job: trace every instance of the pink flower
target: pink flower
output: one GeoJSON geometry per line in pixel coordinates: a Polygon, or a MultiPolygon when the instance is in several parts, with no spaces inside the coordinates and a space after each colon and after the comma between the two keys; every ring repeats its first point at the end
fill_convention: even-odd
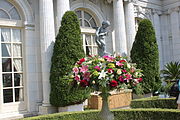
{"type": "Polygon", "coordinates": [[[125,76],[125,80],[127,80],[132,79],[132,75],[131,75],[127,73],[128,74],[123,75],[125,76]]]}
{"type": "Polygon", "coordinates": [[[85,73],[87,70],[88,72],[88,66],[86,65],[82,65],[82,67],[80,67],[80,72],[85,73]]]}
{"type": "Polygon", "coordinates": [[[85,58],[80,59],[77,63],[77,64],[81,65],[84,61],[85,63],[85,58]]]}
{"type": "Polygon", "coordinates": [[[124,80],[123,76],[119,76],[119,78],[118,78],[120,82],[124,82],[124,80]]]}
{"type": "Polygon", "coordinates": [[[78,74],[79,70],[77,67],[74,67],[73,69],[73,73],[78,74]]]}
{"type": "Polygon", "coordinates": [[[107,69],[109,74],[110,72],[111,74],[115,71],[112,69],[107,69]]]}
{"type": "Polygon", "coordinates": [[[118,86],[118,82],[114,80],[113,79],[110,83],[110,86],[113,87],[117,87],[118,86]]]}
{"type": "Polygon", "coordinates": [[[85,72],[83,76],[84,77],[83,80],[85,80],[89,81],[90,79],[90,72],[85,72]]]}
{"type": "Polygon", "coordinates": [[[125,73],[127,72],[124,68],[124,70],[121,71],[125,73]]]}
{"type": "Polygon", "coordinates": [[[93,68],[97,70],[100,71],[100,67],[99,66],[96,66],[93,68]]]}
{"type": "Polygon", "coordinates": [[[109,62],[113,62],[115,58],[111,56],[103,56],[103,58],[104,58],[109,62]]]}
{"type": "Polygon", "coordinates": [[[89,83],[85,80],[81,80],[80,82],[80,86],[85,87],[89,85],[89,83]]]}
{"type": "Polygon", "coordinates": [[[116,64],[118,66],[123,66],[124,64],[119,61],[117,61],[116,64]]]}
{"type": "Polygon", "coordinates": [[[75,80],[79,82],[80,80],[80,76],[78,75],[77,74],[74,78],[75,80]]]}

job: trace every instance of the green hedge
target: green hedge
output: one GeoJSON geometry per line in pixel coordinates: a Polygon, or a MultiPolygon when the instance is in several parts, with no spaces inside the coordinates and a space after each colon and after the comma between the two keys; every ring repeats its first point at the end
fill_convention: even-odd
{"type": "MultiPolygon", "coordinates": [[[[118,110],[113,110],[113,112],[115,116],[115,120],[172,120],[170,119],[176,120],[180,120],[180,112],[179,110],[165,109],[124,109],[120,109],[118,110]]],[[[34,117],[30,118],[26,118],[22,120],[99,120],[97,116],[98,115],[98,111],[86,111],[84,112],[72,112],[62,113],[52,114],[41,116],[34,117]]]]}
{"type": "Polygon", "coordinates": [[[136,99],[131,101],[131,108],[160,108],[173,109],[177,109],[177,104],[175,98],[165,98],[151,97],[152,98],[148,98],[136,99]]]}

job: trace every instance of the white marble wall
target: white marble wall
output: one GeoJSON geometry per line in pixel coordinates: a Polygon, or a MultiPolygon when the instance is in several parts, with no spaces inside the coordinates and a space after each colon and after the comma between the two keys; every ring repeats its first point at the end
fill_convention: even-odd
{"type": "MultiPolygon", "coordinates": [[[[151,20],[156,30],[156,34],[160,51],[160,55],[161,69],[162,69],[165,63],[172,61],[180,61],[180,14],[179,10],[180,2],[179,0],[137,0],[134,5],[135,5],[135,16],[138,17],[147,18],[151,20]],[[160,11],[158,13],[155,11],[160,11]]],[[[38,112],[38,105],[42,103],[43,98],[42,81],[42,72],[41,65],[42,61],[41,57],[40,40],[40,31],[39,33],[40,28],[39,24],[40,20],[39,7],[39,1],[33,0],[28,0],[30,6],[31,6],[34,15],[34,19],[35,27],[25,27],[24,35],[25,37],[25,64],[26,69],[25,73],[26,77],[26,84],[25,86],[27,98],[27,110],[31,112],[38,112]]],[[[111,22],[110,33],[106,42],[107,46],[108,52],[113,52],[113,37],[113,33],[115,26],[114,27],[113,8],[113,2],[109,3],[105,0],[70,0],[70,6],[71,10],[74,8],[79,7],[84,8],[95,14],[95,15],[99,20],[98,26],[104,20],[108,20],[111,22]]],[[[56,10],[56,6],[54,9],[55,19],[56,19],[57,14],[56,10]]],[[[54,0],[54,3],[57,3],[57,0],[54,0]]],[[[118,26],[121,27],[121,25],[118,26]]]]}

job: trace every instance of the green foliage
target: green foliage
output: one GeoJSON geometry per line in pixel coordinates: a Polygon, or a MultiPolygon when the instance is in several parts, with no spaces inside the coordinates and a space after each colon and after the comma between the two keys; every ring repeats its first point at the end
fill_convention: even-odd
{"type": "Polygon", "coordinates": [[[136,99],[131,101],[131,108],[156,108],[171,109],[177,109],[177,104],[175,98],[165,98],[151,97],[152,98],[148,98],[136,99]]]}
{"type": "Polygon", "coordinates": [[[165,75],[163,77],[165,81],[168,81],[180,79],[180,63],[178,62],[169,62],[171,63],[167,63],[165,66],[165,69],[160,72],[165,75]]]}
{"type": "Polygon", "coordinates": [[[74,65],[80,58],[84,57],[83,47],[82,46],[81,33],[80,28],[79,21],[76,14],[72,11],[69,11],[64,14],[61,24],[58,35],[57,35],[54,47],[53,54],[51,61],[52,61],[50,77],[51,88],[50,99],[50,103],[55,106],[65,106],[83,102],[89,95],[89,91],[87,90],[83,90],[76,88],[68,87],[72,85],[70,85],[70,80],[68,80],[65,76],[70,72],[71,72],[74,65]]]}
{"type": "MultiPolygon", "coordinates": [[[[129,109],[123,110],[125,109],[121,109],[117,110],[113,110],[113,112],[115,116],[115,120],[171,120],[171,119],[175,120],[179,120],[180,116],[180,112],[179,110],[161,109],[129,109]]],[[[26,118],[22,120],[101,120],[98,117],[98,111],[86,111],[84,112],[72,112],[62,113],[52,114],[41,116],[34,117],[30,118],[26,118]]]]}
{"type": "Polygon", "coordinates": [[[144,89],[144,93],[147,93],[157,91],[157,90],[161,83],[160,79],[159,64],[159,59],[158,46],[156,41],[155,32],[151,22],[149,20],[145,19],[140,22],[137,34],[136,35],[131,52],[131,56],[130,56],[133,63],[137,63],[137,68],[143,70],[143,74],[144,74],[143,78],[142,87],[144,89]]]}

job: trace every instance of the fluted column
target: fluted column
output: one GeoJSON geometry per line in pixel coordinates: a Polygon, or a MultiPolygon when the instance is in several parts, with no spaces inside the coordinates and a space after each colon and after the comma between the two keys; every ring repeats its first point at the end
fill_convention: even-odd
{"type": "Polygon", "coordinates": [[[70,10],[70,7],[69,0],[57,0],[57,31],[58,31],[61,24],[61,20],[65,12],[70,10]]]}
{"type": "Polygon", "coordinates": [[[180,49],[179,44],[180,46],[180,32],[179,28],[180,24],[179,21],[179,13],[178,13],[180,9],[178,8],[180,7],[176,7],[176,8],[169,9],[170,18],[171,24],[172,37],[173,51],[172,49],[173,53],[173,59],[171,60],[178,61],[179,59],[179,55],[180,49]]]}
{"type": "Polygon", "coordinates": [[[135,27],[135,23],[134,8],[134,3],[133,5],[134,0],[126,0],[125,5],[124,3],[125,7],[125,20],[126,30],[127,46],[127,52],[128,56],[130,56],[130,52],[135,38],[136,32],[135,27]]]}
{"type": "Polygon", "coordinates": [[[113,4],[114,16],[114,22],[115,38],[115,43],[116,53],[120,53],[120,55],[127,55],[127,48],[126,37],[125,24],[124,11],[123,4],[123,0],[113,0],[113,4]]]}
{"type": "Polygon", "coordinates": [[[161,13],[161,11],[155,10],[153,10],[153,17],[154,25],[156,36],[156,38],[158,46],[159,53],[160,63],[160,69],[163,69],[163,63],[162,58],[163,60],[162,51],[161,35],[160,22],[160,16],[159,16],[161,13]]]}
{"type": "Polygon", "coordinates": [[[49,101],[50,91],[50,81],[49,76],[50,76],[51,58],[53,49],[53,45],[55,40],[55,34],[54,21],[53,4],[53,0],[39,0],[40,10],[40,36],[41,46],[41,50],[42,74],[43,93],[43,103],[41,107],[39,109],[40,114],[46,114],[54,112],[51,106],[49,101]]]}

